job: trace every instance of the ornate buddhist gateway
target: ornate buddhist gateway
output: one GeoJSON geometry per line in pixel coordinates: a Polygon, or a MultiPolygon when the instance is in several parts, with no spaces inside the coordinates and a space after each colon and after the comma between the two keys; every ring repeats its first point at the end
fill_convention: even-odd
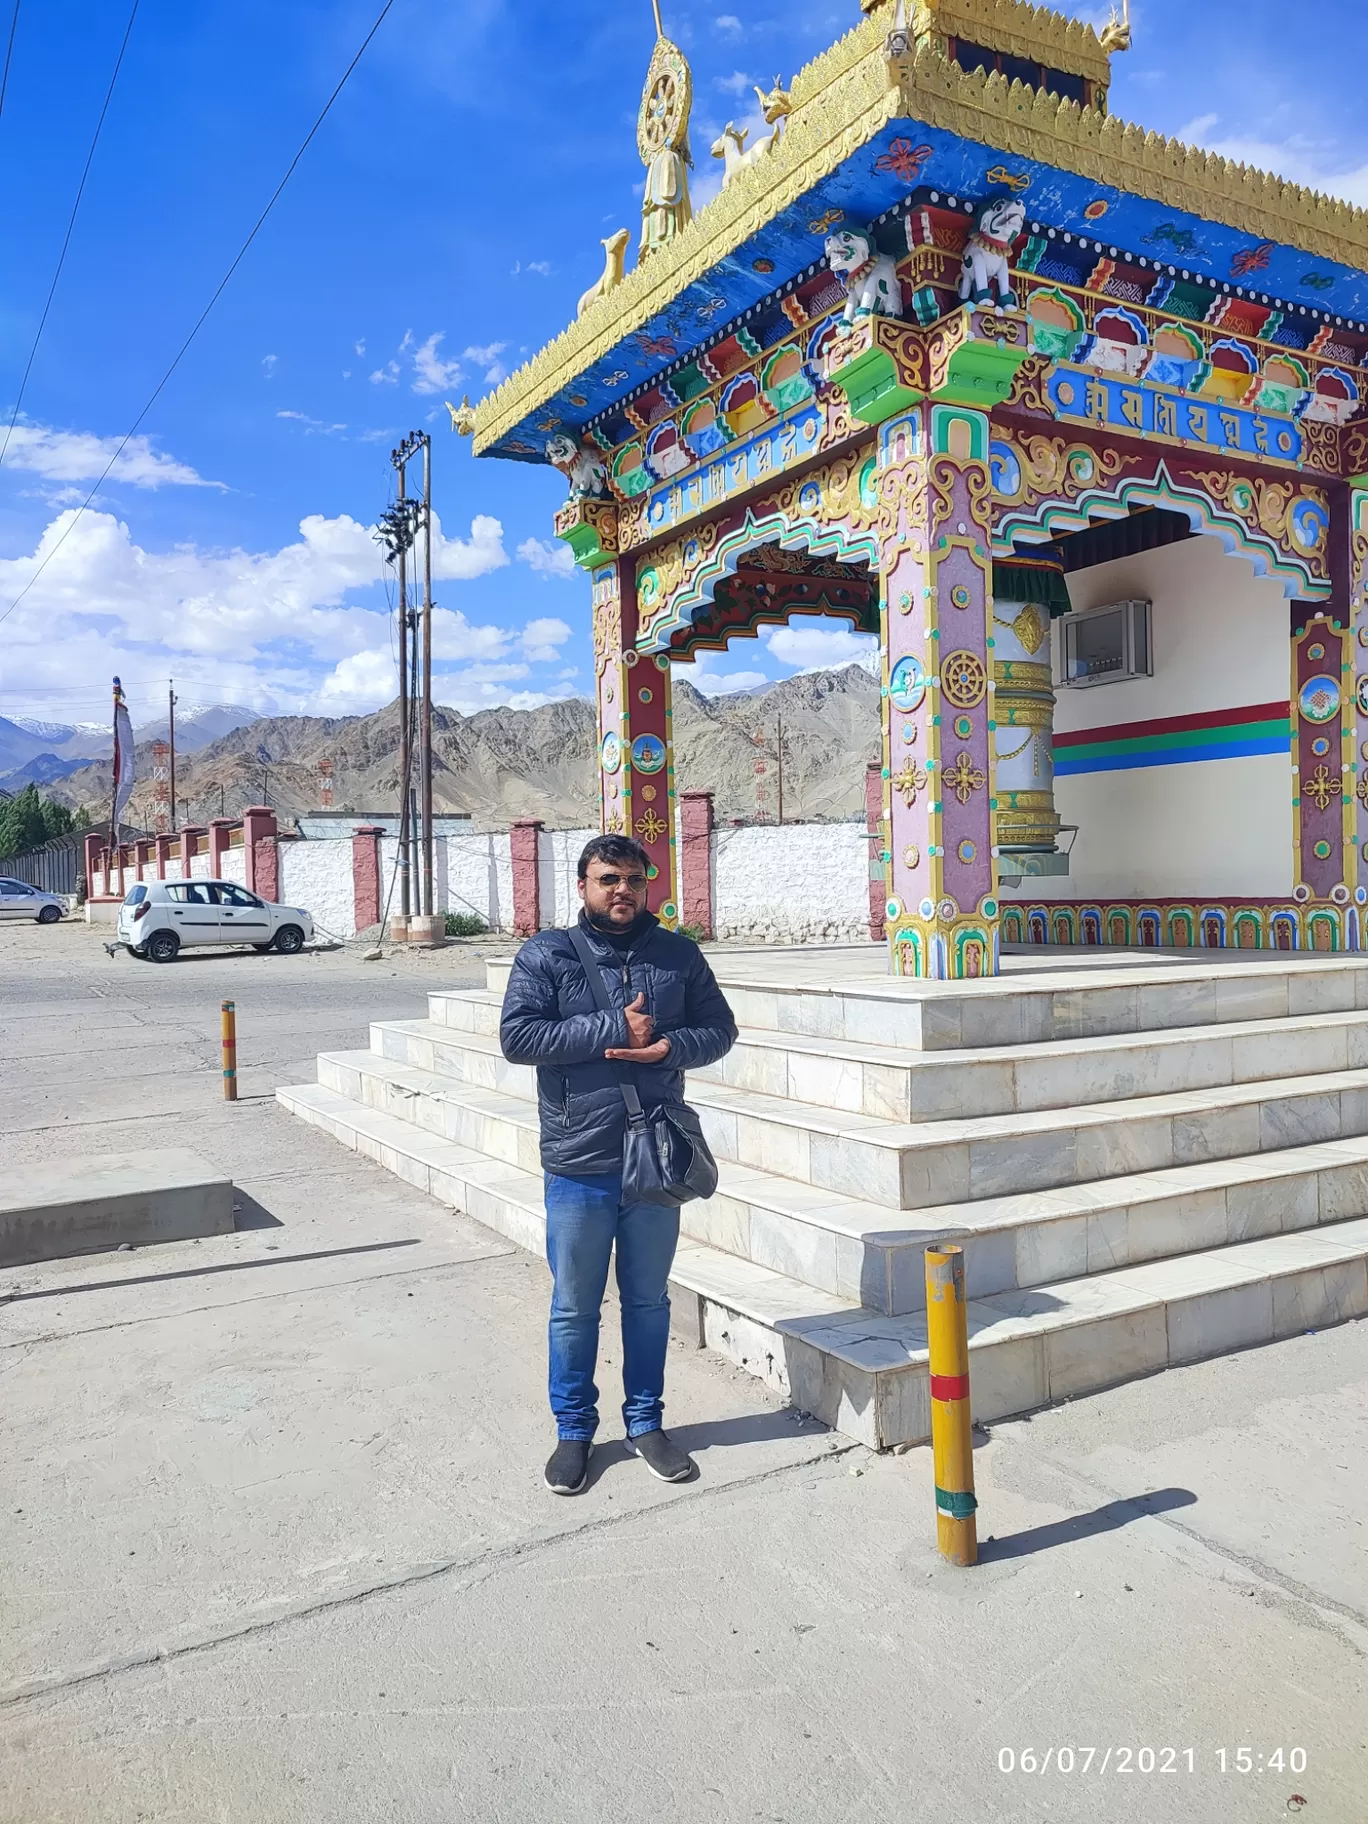
{"type": "Polygon", "coordinates": [[[625,232],[605,242],[609,264],[573,326],[456,423],[481,454],[557,464],[571,489],[556,523],[592,588],[604,827],[641,838],[654,862],[654,909],[676,918],[671,663],[800,614],[836,615],[882,639],[886,923],[895,973],[953,978],[994,972],[1001,942],[1363,948],[1368,885],[1368,471],[1368,214],[1141,131],[1106,112],[1111,57],[1130,43],[1126,22],[1095,29],[1017,0],[851,0],[852,31],[760,103],[773,133],[750,147],[730,128],[713,150],[727,165],[722,193],[694,215],[688,197],[689,65],[660,31],[638,120],[647,180],[638,265],[624,274],[625,232]]]}

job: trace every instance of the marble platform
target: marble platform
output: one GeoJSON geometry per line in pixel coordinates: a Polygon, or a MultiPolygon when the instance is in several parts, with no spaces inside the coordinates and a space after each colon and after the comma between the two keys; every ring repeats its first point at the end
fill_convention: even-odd
{"type": "MultiPolygon", "coordinates": [[[[742,1025],[741,1041],[722,1064],[691,1076],[689,1090],[722,1165],[717,1195],[687,1207],[673,1290],[676,1324],[788,1395],[795,1404],[877,1448],[929,1435],[922,1254],[929,1242],[952,1238],[966,1249],[974,1413],[984,1421],[1193,1359],[1368,1313],[1368,962],[1330,955],[1086,951],[1012,954],[1001,977],[971,984],[890,980],[880,948],[812,947],[793,951],[716,949],[710,958],[742,1025]]],[[[284,1106],[413,1183],[535,1251],[545,1238],[533,1074],[502,1059],[496,1033],[508,963],[490,964],[485,990],[430,994],[427,1020],[375,1023],[366,1049],[320,1056],[317,1084],[278,1091],[284,1106]]]]}

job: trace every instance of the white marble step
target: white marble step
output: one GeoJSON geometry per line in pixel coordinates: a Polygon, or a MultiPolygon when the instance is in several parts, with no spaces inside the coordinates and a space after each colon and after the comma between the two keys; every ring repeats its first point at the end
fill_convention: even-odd
{"type": "MultiPolygon", "coordinates": [[[[920,1251],[932,1240],[950,1238],[964,1244],[969,1287],[974,1294],[1003,1291],[1311,1226],[1368,1212],[1368,1139],[1350,1138],[1116,1176],[1099,1182],[932,1205],[911,1213],[723,1158],[716,1197],[686,1207],[683,1226],[689,1236],[818,1288],[890,1314],[921,1309],[924,1293],[920,1251]]],[[[537,1116],[532,1102],[492,1085],[466,1082],[375,1053],[322,1055],[319,1078],[327,1087],[429,1132],[533,1173],[539,1169],[537,1116]]],[[[494,1055],[471,1052],[470,1060],[510,1068],[494,1055]]]]}
{"type": "MultiPolygon", "coordinates": [[[[1368,1010],[1126,1034],[949,1052],[924,1052],[862,1042],[744,1028],[733,1050],[719,1063],[695,1073],[693,1078],[902,1123],[1054,1109],[1073,1105],[1368,1067],[1368,1010]]],[[[400,1023],[433,1046],[423,1057],[411,1050],[407,1060],[447,1069],[443,1047],[497,1048],[498,1000],[483,991],[465,995],[433,995],[430,1021],[400,1023]]],[[[470,1074],[458,1058],[453,1074],[470,1074]]]]}
{"type": "Polygon", "coordinates": [[[1131,967],[1001,976],[971,983],[833,980],[825,987],[809,978],[792,984],[752,978],[712,957],[739,1025],[930,1051],[1028,1044],[1251,1020],[1275,1019],[1368,1008],[1368,962],[1355,958],[1304,959],[1282,965],[1273,962],[1131,967]]]}
{"type": "MultiPolygon", "coordinates": [[[[970,1299],[971,1403],[982,1421],[1082,1394],[1154,1370],[1368,1314],[1368,1220],[1358,1220],[1040,1287],[970,1299]]],[[[824,1421],[876,1448],[925,1440],[930,1429],[924,1318],[885,1316],[697,1242],[681,1242],[672,1283],[676,1321],[824,1421]]],[[[324,1085],[278,1089],[281,1105],[418,1186],[531,1249],[544,1246],[544,1213],[538,1175],[418,1130],[410,1122],[359,1104],[324,1085]]]]}
{"type": "MultiPolygon", "coordinates": [[[[1368,1132],[1368,1071],[1334,1073],[1071,1108],[950,1121],[895,1123],[691,1079],[689,1092],[718,1158],[903,1211],[1090,1183],[1108,1178],[1309,1145],[1368,1132]]],[[[418,1122],[517,1163],[535,1164],[536,1109],[530,1099],[364,1051],[320,1056],[320,1074],[344,1068],[356,1099],[402,1106],[415,1097],[418,1122]]],[[[512,1070],[491,1052],[470,1053],[495,1069],[512,1070]]]]}

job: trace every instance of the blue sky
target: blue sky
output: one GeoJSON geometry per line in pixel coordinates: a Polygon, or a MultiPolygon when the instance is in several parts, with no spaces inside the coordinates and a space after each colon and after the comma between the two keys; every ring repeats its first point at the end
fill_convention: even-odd
{"type": "MultiPolygon", "coordinates": [[[[390,492],[389,448],[412,427],[433,432],[439,548],[438,697],[465,710],[588,692],[588,590],[550,538],[564,484],[553,471],[475,459],[448,428],[442,399],[474,396],[562,328],[601,267],[600,237],[640,219],[634,116],[654,34],[649,0],[399,0],[136,444],[0,632],[0,713],[103,720],[111,672],[123,674],[136,716],[158,710],[171,672],[185,702],[237,701],[266,712],[357,713],[377,707],[394,693],[384,589],[369,529],[390,492]]],[[[0,614],[23,588],[151,391],[379,10],[380,0],[142,0],[62,279],[0,477],[0,614]]],[[[1112,111],[1368,205],[1368,132],[1361,101],[1368,26],[1360,0],[1316,0],[1314,40],[1293,44],[1284,0],[1135,0],[1135,49],[1115,61],[1112,111]]],[[[8,421],[131,0],[23,0],[0,132],[0,397],[8,421]]],[[[714,192],[721,168],[707,150],[728,119],[754,118],[751,82],[785,77],[860,18],[858,0],[664,0],[665,23],[695,64],[695,204],[714,192]]],[[[855,656],[860,643],[843,629],[814,625],[771,632],[682,674],[717,690],[855,656]]]]}

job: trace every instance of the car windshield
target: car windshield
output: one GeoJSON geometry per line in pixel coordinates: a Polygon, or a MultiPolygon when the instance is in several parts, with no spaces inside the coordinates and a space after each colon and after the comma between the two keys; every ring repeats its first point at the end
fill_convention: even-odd
{"type": "Polygon", "coordinates": [[[147,887],[141,883],[131,887],[125,898],[124,905],[136,905],[147,897],[147,887]]]}

